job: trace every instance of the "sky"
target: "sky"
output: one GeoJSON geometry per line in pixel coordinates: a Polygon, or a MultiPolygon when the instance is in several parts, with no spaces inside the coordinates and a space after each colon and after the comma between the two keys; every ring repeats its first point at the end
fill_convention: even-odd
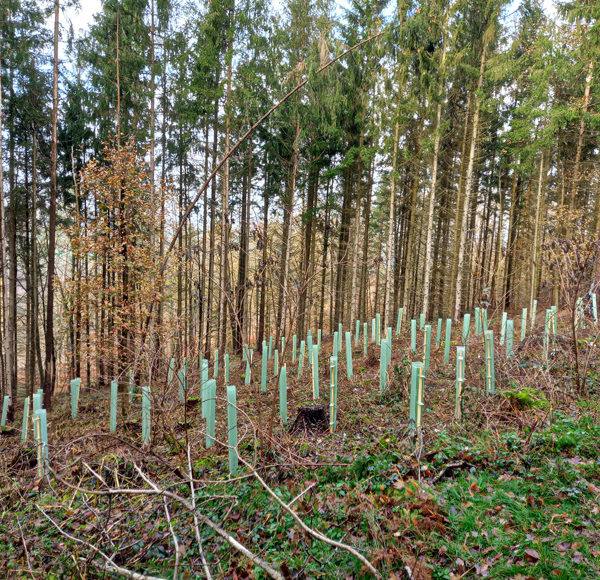
{"type": "MultiPolygon", "coordinates": [[[[81,30],[86,30],[93,22],[93,17],[101,10],[102,0],[80,0],[81,8],[66,8],[64,14],[73,24],[74,31],[77,33],[81,30]]],[[[556,9],[554,0],[543,0],[544,9],[547,16],[553,19],[556,17],[556,9]]]]}

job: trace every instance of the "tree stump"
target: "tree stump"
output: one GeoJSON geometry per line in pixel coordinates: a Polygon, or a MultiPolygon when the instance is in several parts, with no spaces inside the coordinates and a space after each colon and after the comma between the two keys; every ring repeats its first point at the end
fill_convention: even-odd
{"type": "Polygon", "coordinates": [[[313,431],[326,431],[329,426],[328,416],[323,405],[303,405],[298,407],[298,413],[296,418],[290,429],[291,433],[302,431],[306,432],[313,431]]]}

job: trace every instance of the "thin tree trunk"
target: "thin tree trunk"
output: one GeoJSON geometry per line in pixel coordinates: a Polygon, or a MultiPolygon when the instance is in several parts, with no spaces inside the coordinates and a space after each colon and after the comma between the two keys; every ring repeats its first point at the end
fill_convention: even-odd
{"type": "Polygon", "coordinates": [[[50,193],[48,243],[48,270],[47,293],[47,305],[45,343],[45,367],[44,390],[44,404],[47,409],[51,409],[52,401],[55,385],[56,364],[54,346],[54,287],[55,265],[56,228],[57,165],[57,127],[58,105],[58,71],[59,15],[59,0],[55,0],[54,11],[54,50],[53,75],[52,139],[51,150],[51,180],[50,193]]]}
{"type": "MultiPolygon", "coordinates": [[[[216,194],[216,180],[213,179],[211,185],[210,214],[210,229],[209,250],[208,283],[206,319],[205,346],[205,358],[209,358],[211,350],[211,320],[213,295],[214,259],[215,250],[216,194]]],[[[212,168],[216,167],[218,147],[218,120],[219,100],[217,96],[215,100],[213,116],[213,137],[212,160],[212,168]]]]}
{"type": "MultiPolygon", "coordinates": [[[[227,318],[226,314],[227,308],[227,298],[229,286],[228,266],[229,254],[229,203],[230,169],[229,158],[227,158],[224,165],[221,207],[221,259],[220,282],[219,313],[219,319],[218,321],[220,330],[218,343],[220,351],[224,351],[226,344],[227,318]]],[[[225,127],[225,151],[229,151],[230,145],[231,107],[232,84],[232,40],[230,31],[228,47],[228,56],[226,84],[225,127]]]]}
{"type": "Polygon", "coordinates": [[[263,221],[262,244],[262,254],[260,276],[260,294],[259,317],[256,350],[262,353],[262,343],[265,338],[266,295],[267,293],[267,271],[268,249],[268,221],[269,199],[269,190],[268,175],[265,175],[265,184],[263,206],[263,221]]]}
{"type": "Polygon", "coordinates": [[[392,159],[392,166],[390,190],[389,209],[386,251],[385,288],[385,292],[383,308],[383,327],[386,328],[393,319],[391,295],[392,277],[392,267],[394,262],[395,248],[393,233],[394,233],[395,218],[397,165],[397,161],[399,134],[399,122],[396,121],[395,126],[392,159]]]}
{"type": "MultiPolygon", "coordinates": [[[[314,263],[312,259],[313,252],[314,222],[314,209],[317,203],[317,198],[320,168],[314,164],[309,168],[306,207],[304,213],[307,216],[304,228],[304,236],[301,271],[303,278],[299,299],[298,314],[297,334],[302,337],[306,335],[306,322],[308,318],[310,326],[310,318],[307,314],[307,300],[314,270],[314,263]]],[[[309,306],[311,302],[309,299],[309,306]]]]}
{"type": "Polygon", "coordinates": [[[454,319],[459,320],[462,304],[462,291],[465,262],[465,255],[467,235],[467,224],[470,207],[471,193],[473,182],[474,166],[478,135],[478,130],[480,110],[480,100],[478,95],[483,83],[483,78],[488,47],[488,43],[484,42],[480,63],[479,75],[475,100],[471,139],[468,164],[465,183],[464,203],[461,222],[461,228],[459,241],[457,265],[456,278],[456,287],[454,311],[454,319]]]}
{"type": "Polygon", "coordinates": [[[365,200],[364,233],[362,251],[363,249],[359,302],[359,312],[362,320],[366,321],[369,316],[368,300],[369,284],[368,252],[370,232],[369,226],[371,214],[371,204],[373,181],[373,161],[369,168],[368,181],[365,193],[365,200]]]}
{"type": "Polygon", "coordinates": [[[408,236],[405,262],[404,269],[404,284],[403,303],[411,317],[415,314],[413,309],[409,303],[414,303],[415,287],[409,280],[414,279],[414,271],[418,262],[418,257],[415,250],[416,240],[418,233],[416,226],[417,218],[417,207],[420,176],[421,140],[423,125],[423,119],[420,119],[418,127],[415,146],[416,152],[414,165],[413,180],[411,186],[411,197],[409,209],[408,232],[408,236]]]}
{"type": "MultiPolygon", "coordinates": [[[[576,153],[573,172],[573,179],[570,190],[570,204],[571,214],[568,226],[570,233],[572,230],[574,212],[577,208],[578,192],[579,188],[581,159],[585,129],[585,119],[583,116],[580,121],[576,153]]],[[[591,86],[593,77],[594,61],[588,62],[588,72],[586,76],[586,82],[584,92],[582,111],[583,115],[587,113],[590,102],[590,98],[591,86]]]]}
{"type": "Polygon", "coordinates": [[[282,237],[282,248],[280,264],[279,287],[279,293],[276,335],[276,343],[279,344],[280,337],[286,335],[286,312],[288,299],[289,283],[289,270],[290,252],[292,228],[292,218],[296,185],[296,177],[298,164],[299,146],[299,133],[300,129],[299,116],[297,116],[295,124],[295,133],[293,155],[291,172],[288,178],[286,197],[284,205],[284,219],[282,237]]]}
{"type": "MultiPolygon", "coordinates": [[[[9,410],[8,419],[12,422],[17,395],[16,323],[16,277],[17,273],[16,262],[16,218],[15,155],[15,139],[14,116],[10,116],[9,121],[9,177],[10,197],[7,229],[8,241],[7,285],[8,289],[8,299],[6,315],[6,363],[7,385],[11,404],[9,410]]],[[[9,66],[9,103],[14,99],[14,70],[12,61],[9,66]]]]}
{"type": "Polygon", "coordinates": [[[6,322],[7,314],[7,298],[6,294],[7,274],[5,218],[4,181],[3,164],[1,160],[3,159],[3,113],[2,70],[2,46],[3,40],[0,35],[0,302],[0,346],[0,394],[9,396],[9,410],[11,422],[13,420],[16,401],[12,397],[12,393],[7,382],[6,362],[7,360],[6,322]]]}
{"type": "Polygon", "coordinates": [[[530,297],[529,304],[530,312],[533,312],[533,302],[536,297],[537,293],[536,283],[537,279],[538,260],[538,256],[540,237],[540,232],[543,227],[542,207],[543,201],[544,166],[544,153],[542,152],[540,159],[536,205],[532,263],[530,297]]]}

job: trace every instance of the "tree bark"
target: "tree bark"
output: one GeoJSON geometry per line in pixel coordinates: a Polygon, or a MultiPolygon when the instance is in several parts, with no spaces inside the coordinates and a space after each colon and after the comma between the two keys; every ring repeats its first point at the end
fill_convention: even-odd
{"type": "Polygon", "coordinates": [[[462,302],[462,291],[465,262],[465,255],[467,235],[467,224],[470,207],[471,193],[473,181],[475,156],[477,144],[479,119],[480,113],[480,99],[478,94],[482,86],[488,47],[488,43],[484,41],[484,44],[481,56],[479,74],[475,99],[474,111],[472,125],[472,131],[468,164],[465,182],[465,188],[464,203],[461,220],[461,228],[459,240],[456,279],[456,286],[454,310],[454,319],[458,321],[460,317],[462,302]]]}
{"type": "Polygon", "coordinates": [[[51,176],[48,237],[48,270],[47,293],[47,306],[45,340],[45,366],[44,389],[44,403],[47,410],[51,408],[56,379],[55,375],[56,367],[54,344],[54,287],[55,265],[56,228],[57,165],[57,127],[58,105],[58,71],[59,15],[59,0],[55,0],[54,9],[54,49],[53,74],[52,138],[51,151],[51,176]]]}

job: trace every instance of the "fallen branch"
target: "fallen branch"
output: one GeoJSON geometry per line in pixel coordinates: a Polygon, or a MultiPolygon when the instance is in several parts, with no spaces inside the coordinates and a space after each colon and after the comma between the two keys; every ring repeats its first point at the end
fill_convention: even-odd
{"type": "Polygon", "coordinates": [[[258,481],[267,492],[281,507],[285,512],[289,514],[300,527],[307,533],[313,537],[325,543],[345,551],[351,554],[361,561],[366,568],[377,578],[381,579],[381,576],[375,567],[369,561],[353,547],[338,541],[332,539],[315,530],[307,525],[286,503],[281,500],[258,473],[251,464],[238,454],[239,460],[250,469],[258,481]]]}
{"type": "Polygon", "coordinates": [[[191,512],[195,512],[199,520],[205,525],[212,529],[214,532],[225,540],[234,548],[265,571],[270,577],[276,580],[285,580],[283,575],[276,570],[269,564],[242,544],[214,521],[207,516],[199,512],[197,508],[186,498],[168,490],[161,489],[148,478],[146,476],[138,466],[134,463],[134,468],[140,476],[152,489],[134,488],[136,489],[106,487],[104,490],[97,490],[87,489],[76,486],[60,477],[51,467],[50,471],[59,482],[74,490],[84,494],[99,495],[138,495],[163,496],[174,500],[185,506],[191,512]]]}
{"type": "Polygon", "coordinates": [[[35,506],[43,515],[62,535],[71,540],[82,544],[92,549],[94,552],[98,554],[107,562],[103,565],[91,562],[96,566],[105,571],[115,572],[134,580],[166,580],[162,578],[138,573],[124,568],[116,564],[113,559],[102,551],[97,547],[90,543],[74,536],[65,531],[36,503],[35,506]]]}

